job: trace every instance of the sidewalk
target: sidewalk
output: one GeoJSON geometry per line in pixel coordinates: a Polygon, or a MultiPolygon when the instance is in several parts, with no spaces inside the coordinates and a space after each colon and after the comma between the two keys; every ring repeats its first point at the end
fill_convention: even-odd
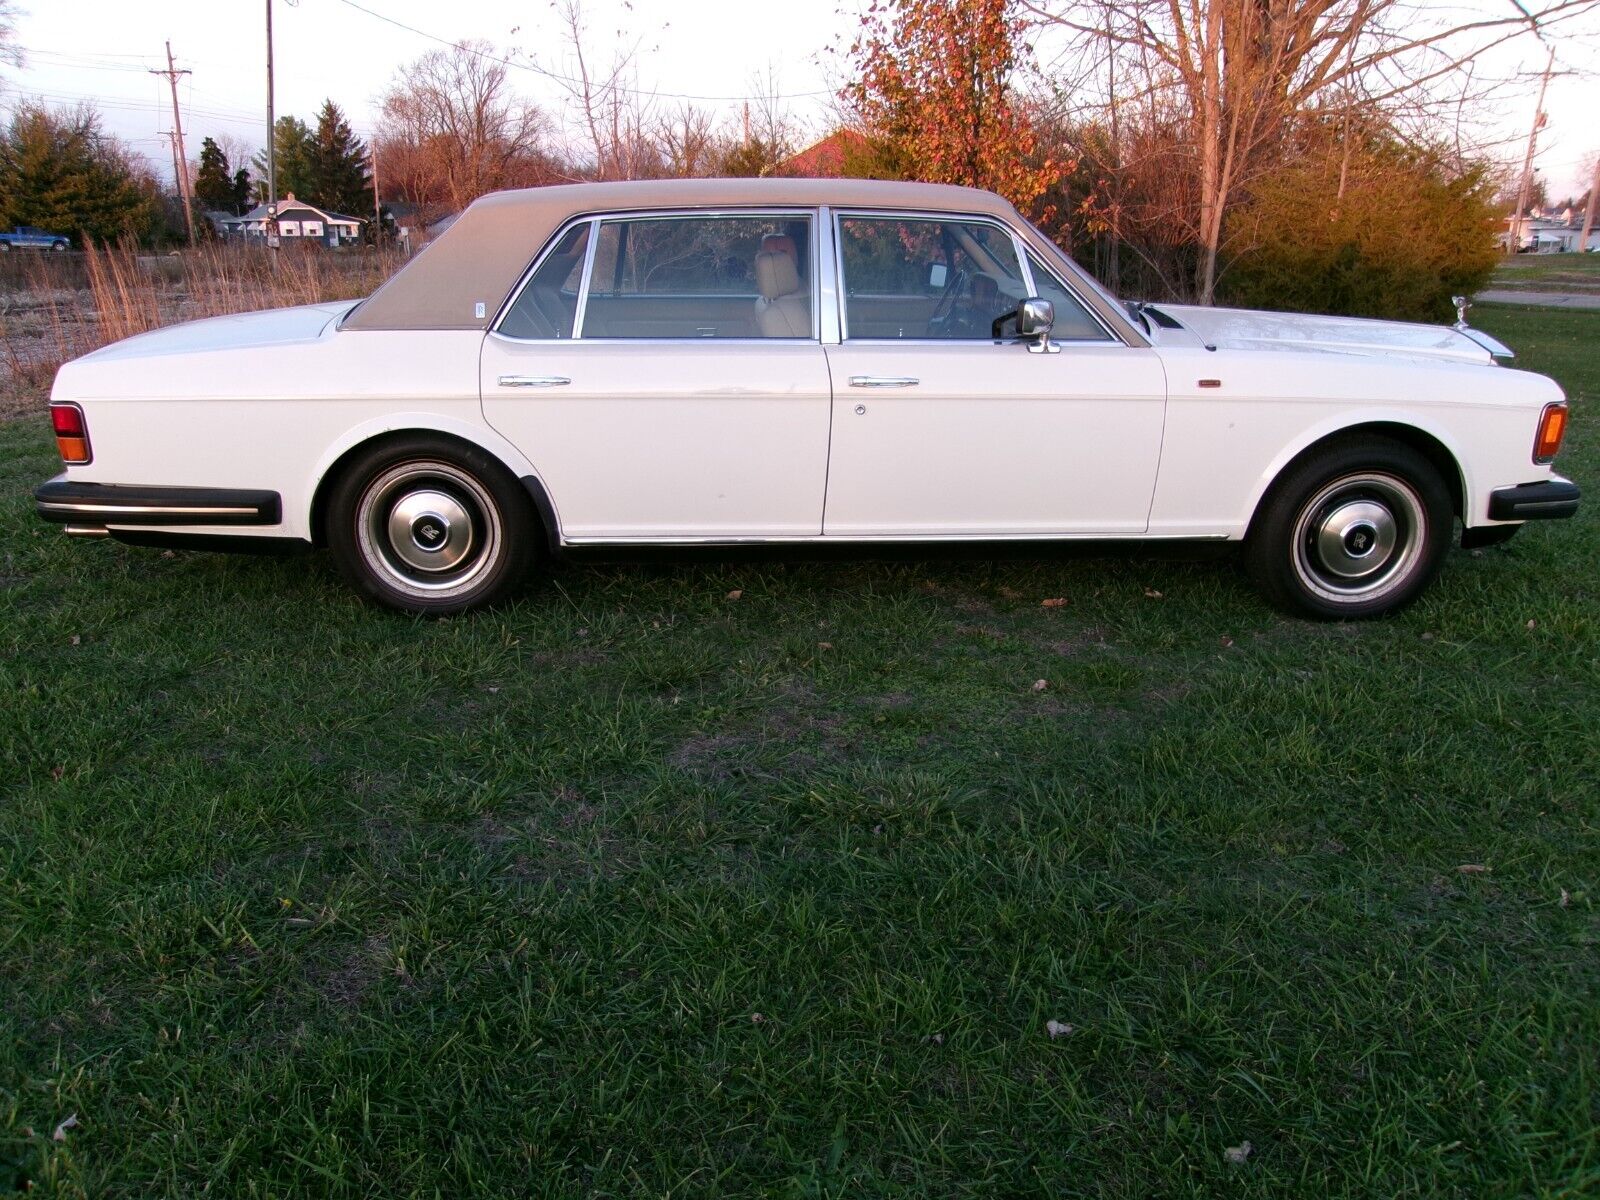
{"type": "Polygon", "coordinates": [[[1474,298],[1478,302],[1588,309],[1600,309],[1600,294],[1545,291],[1531,291],[1499,289],[1490,289],[1478,293],[1474,298]]]}

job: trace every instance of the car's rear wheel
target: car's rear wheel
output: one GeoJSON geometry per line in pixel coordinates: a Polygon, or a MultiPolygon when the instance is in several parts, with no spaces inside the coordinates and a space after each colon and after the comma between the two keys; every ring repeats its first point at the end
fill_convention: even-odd
{"type": "Polygon", "coordinates": [[[365,595],[389,607],[410,613],[444,615],[485,607],[507,597],[526,573],[537,551],[537,517],[529,497],[509,472],[482,450],[440,438],[420,434],[383,443],[359,455],[339,476],[328,504],[327,540],[342,570],[365,595]]]}
{"type": "Polygon", "coordinates": [[[64,240],[57,240],[52,245],[52,251],[63,252],[69,249],[69,243],[64,240]]]}
{"type": "Polygon", "coordinates": [[[1291,467],[1269,490],[1246,541],[1246,565],[1259,588],[1272,603],[1289,612],[1324,619],[1354,619],[1388,614],[1413,600],[1436,575],[1451,536],[1454,515],[1448,489],[1431,462],[1409,447],[1382,437],[1357,437],[1335,443],[1291,467]]]}

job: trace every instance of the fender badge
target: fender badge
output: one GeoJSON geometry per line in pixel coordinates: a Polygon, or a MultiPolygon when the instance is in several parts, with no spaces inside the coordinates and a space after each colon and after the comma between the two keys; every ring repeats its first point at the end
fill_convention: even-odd
{"type": "Polygon", "coordinates": [[[1210,378],[1204,378],[1197,381],[1197,386],[1201,388],[1219,388],[1222,382],[1220,379],[1210,378]]]}

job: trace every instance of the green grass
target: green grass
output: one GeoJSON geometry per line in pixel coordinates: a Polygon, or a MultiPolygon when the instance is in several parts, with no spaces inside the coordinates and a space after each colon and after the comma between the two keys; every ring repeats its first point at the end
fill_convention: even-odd
{"type": "Polygon", "coordinates": [[[1502,259],[1489,285],[1496,289],[1557,291],[1583,293],[1600,293],[1600,254],[1565,253],[1561,254],[1520,254],[1502,259]]]}
{"type": "MultiPolygon", "coordinates": [[[[1455,551],[1437,587],[1398,619],[1350,626],[1303,624],[1265,610],[1230,564],[1041,558],[567,565],[500,613],[431,623],[363,608],[319,557],[283,560],[176,554],[69,541],[33,521],[28,488],[55,469],[42,421],[0,425],[0,1185],[46,1196],[1210,1196],[1580,1196],[1599,1192],[1600,530],[1595,507],[1477,555],[1455,551]]],[[[1481,308],[1476,316],[1578,399],[1564,469],[1600,480],[1600,313],[1481,308]]]]}

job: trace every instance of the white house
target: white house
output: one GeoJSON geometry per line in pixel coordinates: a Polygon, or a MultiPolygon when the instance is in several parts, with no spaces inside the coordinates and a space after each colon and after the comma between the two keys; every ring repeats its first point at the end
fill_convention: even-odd
{"type": "MultiPolygon", "coordinates": [[[[363,219],[323,210],[305,201],[299,200],[290,192],[277,203],[277,233],[281,239],[312,239],[329,247],[359,243],[363,219]]],[[[264,240],[268,237],[271,214],[267,204],[260,204],[242,216],[230,218],[224,222],[226,234],[253,240],[264,240]]]]}
{"type": "Polygon", "coordinates": [[[1561,213],[1546,215],[1535,211],[1523,217],[1520,229],[1513,228],[1517,225],[1515,216],[1506,218],[1506,231],[1498,239],[1503,249],[1544,253],[1557,253],[1600,250],[1600,222],[1591,230],[1586,244],[1579,246],[1583,236],[1583,213],[1569,208],[1561,213]]]}

